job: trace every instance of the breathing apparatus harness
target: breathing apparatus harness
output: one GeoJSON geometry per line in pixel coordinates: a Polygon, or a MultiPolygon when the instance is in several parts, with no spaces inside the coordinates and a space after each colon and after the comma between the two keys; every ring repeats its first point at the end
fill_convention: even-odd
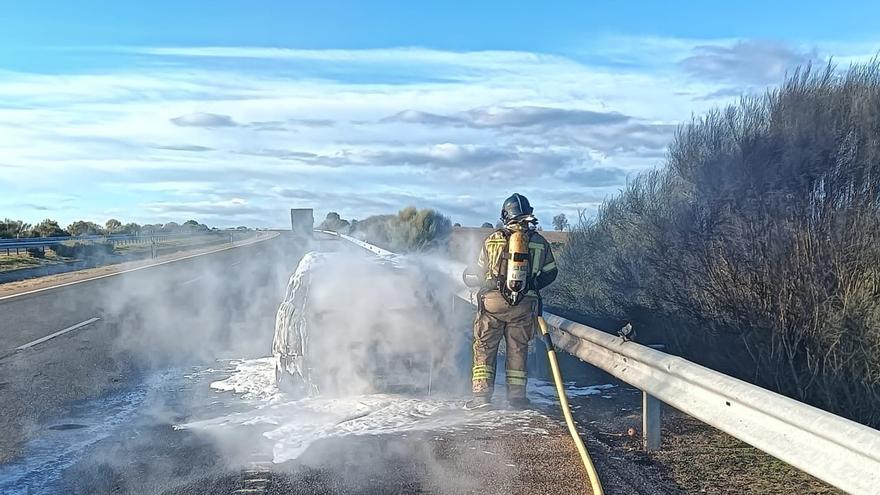
{"type": "Polygon", "coordinates": [[[505,237],[507,245],[498,258],[496,268],[495,287],[502,295],[509,305],[514,306],[519,304],[523,299],[528,291],[535,287],[531,275],[532,271],[529,248],[529,242],[537,220],[533,215],[528,214],[511,221],[500,231],[505,237]],[[506,261],[506,270],[503,269],[506,261]]]}

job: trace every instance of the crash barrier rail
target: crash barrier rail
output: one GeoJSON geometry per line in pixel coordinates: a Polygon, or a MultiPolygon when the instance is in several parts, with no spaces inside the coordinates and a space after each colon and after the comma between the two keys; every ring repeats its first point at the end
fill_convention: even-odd
{"type": "MultiPolygon", "coordinates": [[[[698,419],[846,492],[859,495],[880,494],[880,431],[830,413],[683,359],[558,316],[545,311],[543,316],[549,326],[555,346],[641,390],[643,394],[643,445],[648,451],[661,447],[661,403],[665,403],[693,417],[698,419]]],[[[373,252],[391,253],[348,236],[339,236],[373,252]]],[[[457,295],[473,304],[477,303],[475,291],[463,287],[457,295]]]]}
{"type": "Polygon", "coordinates": [[[26,250],[30,248],[39,248],[43,250],[52,246],[72,242],[81,242],[100,243],[116,245],[131,245],[161,243],[181,239],[204,238],[208,237],[227,236],[231,243],[232,235],[239,231],[218,231],[173,234],[167,233],[141,234],[133,235],[128,234],[69,236],[0,239],[0,251],[5,251],[8,256],[14,249],[17,255],[20,250],[26,250]]]}

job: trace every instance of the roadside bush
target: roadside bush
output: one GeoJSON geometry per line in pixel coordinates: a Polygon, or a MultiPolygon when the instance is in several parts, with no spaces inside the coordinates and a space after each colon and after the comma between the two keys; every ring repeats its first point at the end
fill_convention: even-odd
{"type": "Polygon", "coordinates": [[[52,244],[51,249],[59,256],[69,258],[87,260],[98,258],[99,259],[114,254],[114,250],[113,245],[109,243],[91,242],[74,242],[70,243],[64,243],[52,244]]]}
{"type": "Polygon", "coordinates": [[[560,256],[561,278],[548,294],[551,304],[614,320],[626,319],[661,339],[687,358],[869,425],[880,426],[880,124],[880,66],[876,62],[837,73],[831,67],[818,73],[807,68],[792,75],[776,90],[704,116],[681,128],[669,149],[665,167],[634,178],[620,195],[606,202],[593,222],[582,219],[560,256]]]}
{"type": "Polygon", "coordinates": [[[31,257],[36,258],[42,259],[45,258],[45,252],[40,248],[35,248],[27,248],[27,252],[31,257]]]}
{"type": "Polygon", "coordinates": [[[414,207],[408,207],[399,211],[398,215],[382,215],[370,217],[358,222],[350,234],[390,250],[403,252],[414,251],[422,251],[445,246],[445,242],[452,230],[452,224],[450,219],[433,209],[425,209],[419,210],[414,207]]]}
{"type": "Polygon", "coordinates": [[[318,230],[324,230],[336,232],[344,234],[348,233],[351,224],[346,220],[342,219],[337,212],[329,212],[323,221],[318,225],[318,230]]]}

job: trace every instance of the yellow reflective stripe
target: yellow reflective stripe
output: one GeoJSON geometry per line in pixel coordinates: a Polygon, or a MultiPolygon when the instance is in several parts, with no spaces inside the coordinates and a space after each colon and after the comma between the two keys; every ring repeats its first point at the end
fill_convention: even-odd
{"type": "Polygon", "coordinates": [[[508,376],[507,379],[506,383],[509,385],[519,386],[523,386],[527,385],[527,380],[524,378],[517,378],[508,376]]]}
{"type": "Polygon", "coordinates": [[[541,267],[538,265],[541,261],[544,248],[543,244],[537,243],[530,243],[529,246],[531,252],[532,268],[532,274],[535,275],[541,271],[541,267]]]}
{"type": "Polygon", "coordinates": [[[489,240],[486,245],[487,256],[486,265],[488,268],[486,275],[487,279],[493,278],[498,273],[495,273],[497,269],[499,259],[502,254],[503,246],[504,242],[496,242],[489,240]]]}
{"type": "Polygon", "coordinates": [[[527,376],[527,372],[525,371],[513,370],[506,370],[506,376],[509,378],[513,377],[516,378],[526,378],[527,376]]]}
{"type": "Polygon", "coordinates": [[[494,376],[490,374],[485,372],[478,372],[480,373],[475,372],[472,376],[472,380],[491,380],[494,376]]]}
{"type": "Polygon", "coordinates": [[[475,365],[472,369],[473,373],[484,372],[488,373],[493,374],[495,373],[493,369],[489,366],[487,365],[475,365]]]}
{"type": "Polygon", "coordinates": [[[552,261],[548,263],[542,268],[542,271],[548,271],[556,268],[557,266],[555,261],[552,261]]]}

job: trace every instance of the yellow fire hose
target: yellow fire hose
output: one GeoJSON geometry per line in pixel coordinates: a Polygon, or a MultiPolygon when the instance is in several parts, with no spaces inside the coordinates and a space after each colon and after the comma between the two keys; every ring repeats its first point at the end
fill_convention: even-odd
{"type": "Polygon", "coordinates": [[[551,367],[556,388],[562,411],[566,421],[570,435],[574,441],[591,484],[593,495],[604,495],[604,491],[596,469],[588,452],[578,432],[575,424],[572,415],[565,391],[562,376],[559,367],[555,350],[546,322],[540,314],[537,319],[544,341],[547,347],[548,357],[551,367]]]}

